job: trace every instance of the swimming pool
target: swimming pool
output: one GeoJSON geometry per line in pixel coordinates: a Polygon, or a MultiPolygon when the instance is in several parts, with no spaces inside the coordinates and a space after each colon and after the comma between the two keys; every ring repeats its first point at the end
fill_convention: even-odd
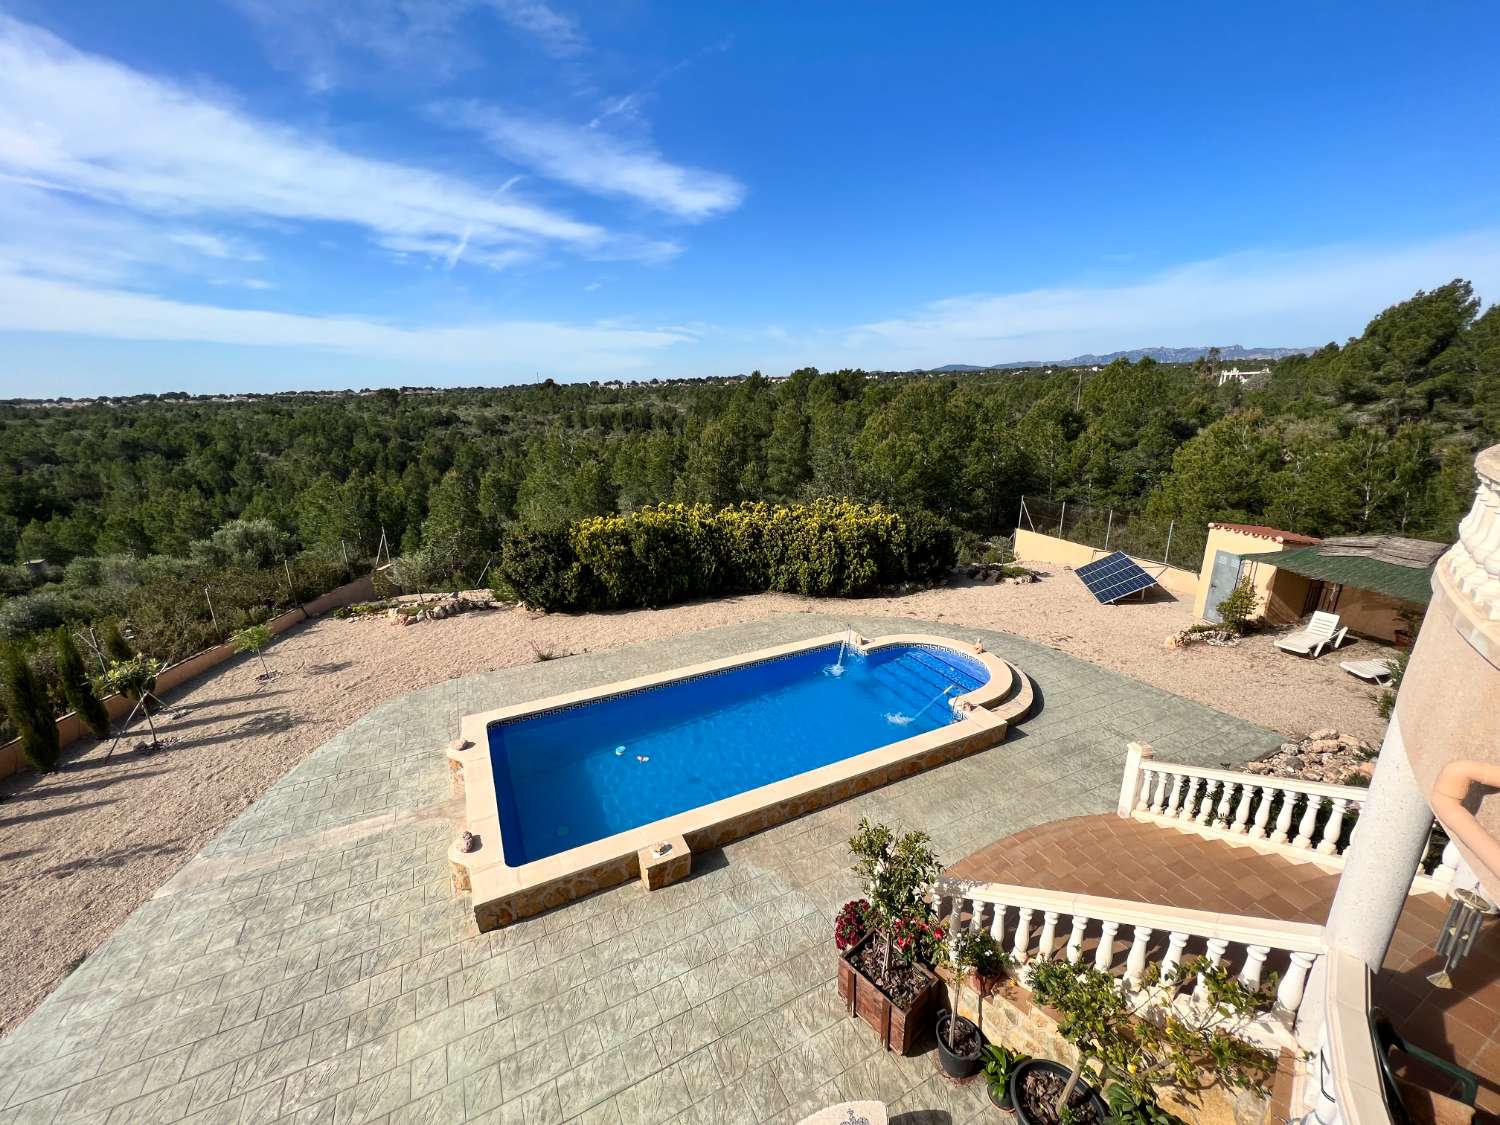
{"type": "Polygon", "coordinates": [[[507,866],[516,867],[955,722],[951,700],[984,685],[990,673],[979,661],[950,649],[911,644],[893,645],[867,655],[835,644],[491,725],[488,736],[507,866]]]}
{"type": "Polygon", "coordinates": [[[465,716],[460,737],[446,751],[456,795],[463,797],[467,833],[448,850],[455,890],[470,893],[479,929],[489,930],[640,875],[651,887],[681,877],[696,854],[997,743],[1032,704],[1030,681],[1006,661],[938,636],[906,634],[875,639],[839,656],[842,637],[836,634],[465,716]],[[671,842],[675,848],[665,860],[656,846],[671,842]]]}

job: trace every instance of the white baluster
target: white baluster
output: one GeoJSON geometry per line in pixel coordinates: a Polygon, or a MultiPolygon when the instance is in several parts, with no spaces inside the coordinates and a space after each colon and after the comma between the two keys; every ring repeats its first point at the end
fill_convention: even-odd
{"type": "Polygon", "coordinates": [[[1342,833],[1344,814],[1348,804],[1347,798],[1332,798],[1332,806],[1330,814],[1325,826],[1321,841],[1316,850],[1322,854],[1334,854],[1337,850],[1340,837],[1342,833]]]}
{"type": "Polygon", "coordinates": [[[1021,907],[1019,911],[1019,916],[1011,952],[1012,957],[1019,964],[1026,963],[1030,942],[1030,928],[1033,912],[1031,908],[1021,907]]]}
{"type": "Polygon", "coordinates": [[[1185,775],[1177,774],[1173,776],[1170,795],[1163,815],[1176,817],[1179,805],[1179,799],[1186,779],[1185,775]]]}
{"type": "Polygon", "coordinates": [[[1267,835],[1267,823],[1269,819],[1270,807],[1275,794],[1276,790],[1270,787],[1262,786],[1260,790],[1260,799],[1257,805],[1254,819],[1250,834],[1255,839],[1265,839],[1267,835]]]}
{"type": "Polygon", "coordinates": [[[1194,815],[1195,804],[1200,790],[1203,784],[1203,779],[1199,777],[1193,777],[1185,799],[1178,813],[1178,818],[1184,820],[1191,820],[1194,815]]]}
{"type": "Polygon", "coordinates": [[[1311,848],[1314,842],[1313,834],[1316,827],[1316,819],[1323,800],[1320,796],[1308,794],[1302,817],[1298,825],[1297,834],[1292,842],[1295,847],[1302,848],[1311,848]]]}
{"type": "Polygon", "coordinates": [[[1157,771],[1143,766],[1139,796],[1133,810],[1137,812],[1146,812],[1150,807],[1153,785],[1157,776],[1157,771]]]}
{"type": "Polygon", "coordinates": [[[988,904],[978,899],[970,899],[970,908],[969,931],[976,933],[981,932],[984,928],[982,922],[982,916],[988,904]]]}
{"type": "Polygon", "coordinates": [[[1450,840],[1443,849],[1439,863],[1432,876],[1435,880],[1444,885],[1451,885],[1456,879],[1460,857],[1455,844],[1450,840]]]}
{"type": "Polygon", "coordinates": [[[1233,824],[1229,827],[1232,832],[1243,834],[1247,832],[1251,808],[1255,792],[1255,786],[1247,783],[1242,785],[1239,802],[1233,824]]]}
{"type": "Polygon", "coordinates": [[[1180,965],[1183,952],[1190,938],[1188,933],[1177,931],[1173,931],[1169,933],[1168,946],[1161,963],[1161,975],[1163,979],[1169,979],[1171,975],[1180,965]]]}
{"type": "Polygon", "coordinates": [[[1231,781],[1224,783],[1220,800],[1212,823],[1217,827],[1228,827],[1231,823],[1231,816],[1234,805],[1233,796],[1238,783],[1231,781]]]}
{"type": "MultiPolygon", "coordinates": [[[[1208,939],[1204,960],[1208,966],[1216,966],[1221,962],[1228,943],[1226,939],[1208,939]]],[[[1201,1005],[1208,1000],[1207,985],[1202,973],[1199,972],[1193,995],[1193,1000],[1201,1005]]]]}
{"type": "Polygon", "coordinates": [[[1153,931],[1148,927],[1137,925],[1133,927],[1133,939],[1127,956],[1124,978],[1132,987],[1138,985],[1145,970],[1148,947],[1153,931]]]}
{"type": "Polygon", "coordinates": [[[954,897],[947,894],[940,894],[935,898],[934,909],[935,916],[940,920],[947,918],[951,920],[952,912],[956,909],[954,897]]]}
{"type": "Polygon", "coordinates": [[[1069,963],[1078,963],[1081,956],[1081,948],[1089,919],[1084,916],[1075,914],[1072,918],[1072,924],[1066,947],[1066,958],[1069,963]]]}
{"type": "Polygon", "coordinates": [[[1246,957],[1239,978],[1246,988],[1253,990],[1260,986],[1265,961],[1270,952],[1269,947],[1256,945],[1246,946],[1246,957]]]}
{"type": "Polygon", "coordinates": [[[990,935],[999,947],[1003,948],[1004,942],[1005,918],[1007,907],[1003,904],[996,902],[993,906],[993,913],[990,930],[990,935]]]}
{"type": "Polygon", "coordinates": [[[1059,917],[1059,913],[1055,911],[1045,911],[1043,917],[1043,926],[1038,943],[1037,957],[1041,960],[1051,959],[1055,948],[1056,940],[1056,927],[1059,917]]]}
{"type": "Polygon", "coordinates": [[[1297,795],[1294,791],[1286,790],[1283,794],[1283,801],[1277,816],[1271,841],[1278,844],[1285,844],[1288,840],[1290,827],[1297,795]]]}
{"type": "Polygon", "coordinates": [[[1315,954],[1304,952],[1291,952],[1288,969],[1278,985],[1276,1007],[1287,1016],[1295,1016],[1303,999],[1309,974],[1315,959],[1315,954]]]}
{"type": "Polygon", "coordinates": [[[1205,789],[1204,796],[1197,815],[1196,823],[1201,826],[1207,826],[1211,821],[1213,816],[1215,804],[1215,794],[1223,785],[1222,781],[1215,779],[1209,781],[1205,789]]]}
{"type": "Polygon", "coordinates": [[[1114,940],[1120,923],[1104,919],[1101,923],[1101,932],[1099,942],[1095,953],[1094,964],[1096,968],[1107,971],[1111,968],[1114,958],[1114,940]]]}
{"type": "Polygon", "coordinates": [[[1172,782],[1173,775],[1164,770],[1157,772],[1156,781],[1156,789],[1150,810],[1155,815],[1163,814],[1169,786],[1172,782]]]}

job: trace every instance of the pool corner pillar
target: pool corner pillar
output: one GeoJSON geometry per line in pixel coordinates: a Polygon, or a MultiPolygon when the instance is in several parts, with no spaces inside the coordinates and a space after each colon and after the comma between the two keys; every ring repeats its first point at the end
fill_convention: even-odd
{"type": "Polygon", "coordinates": [[[691,873],[692,855],[683,836],[677,834],[649,847],[640,849],[637,854],[640,868],[640,882],[648,892],[683,880],[691,873]]]}

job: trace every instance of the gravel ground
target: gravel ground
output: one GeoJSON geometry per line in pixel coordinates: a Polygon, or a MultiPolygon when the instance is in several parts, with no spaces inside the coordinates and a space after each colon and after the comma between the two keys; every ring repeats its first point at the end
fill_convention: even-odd
{"type": "MultiPolygon", "coordinates": [[[[911,618],[1011,632],[1293,737],[1327,726],[1378,743],[1383,729],[1368,688],[1341,671],[1333,654],[1314,662],[1279,653],[1263,635],[1229,648],[1167,649],[1164,638],[1190,623],[1190,606],[1173,600],[1100,607],[1072,575],[1060,570],[1031,585],[957,584],[900,597],[830,601],[771,595],[730,598],[657,610],[570,616],[501,609],[402,627],[381,618],[343,622],[328,617],[297,628],[265,651],[276,678],[261,684],[254,658],[238,659],[172,694],[157,726],[166,748],[142,753],[126,742],[109,758],[104,744],[73,749],[63,770],[43,778],[26,772],[0,782],[0,963],[7,965],[7,983],[0,997],[0,1032],[16,1025],[63,976],[233,818],[306,754],[378,703],[419,687],[463,675],[779,615],[809,612],[911,618]]],[[[1381,656],[1380,647],[1363,641],[1352,650],[1360,658],[1381,656]]]]}

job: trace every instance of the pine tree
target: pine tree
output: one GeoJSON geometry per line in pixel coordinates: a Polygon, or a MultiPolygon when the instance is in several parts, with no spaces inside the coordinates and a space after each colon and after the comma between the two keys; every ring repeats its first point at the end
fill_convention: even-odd
{"type": "Polygon", "coordinates": [[[109,620],[102,629],[102,645],[106,654],[111,661],[128,661],[134,658],[135,653],[123,637],[117,622],[109,620]]]}
{"type": "Polygon", "coordinates": [[[58,628],[55,636],[57,673],[66,699],[79,718],[99,740],[106,738],[110,730],[109,714],[95,692],[71,633],[64,625],[58,628]]]}
{"type": "Polygon", "coordinates": [[[60,744],[55,720],[42,683],[18,647],[7,644],[3,655],[4,705],[8,716],[20,735],[23,755],[32,767],[42,772],[55,770],[60,754],[60,744]]]}

